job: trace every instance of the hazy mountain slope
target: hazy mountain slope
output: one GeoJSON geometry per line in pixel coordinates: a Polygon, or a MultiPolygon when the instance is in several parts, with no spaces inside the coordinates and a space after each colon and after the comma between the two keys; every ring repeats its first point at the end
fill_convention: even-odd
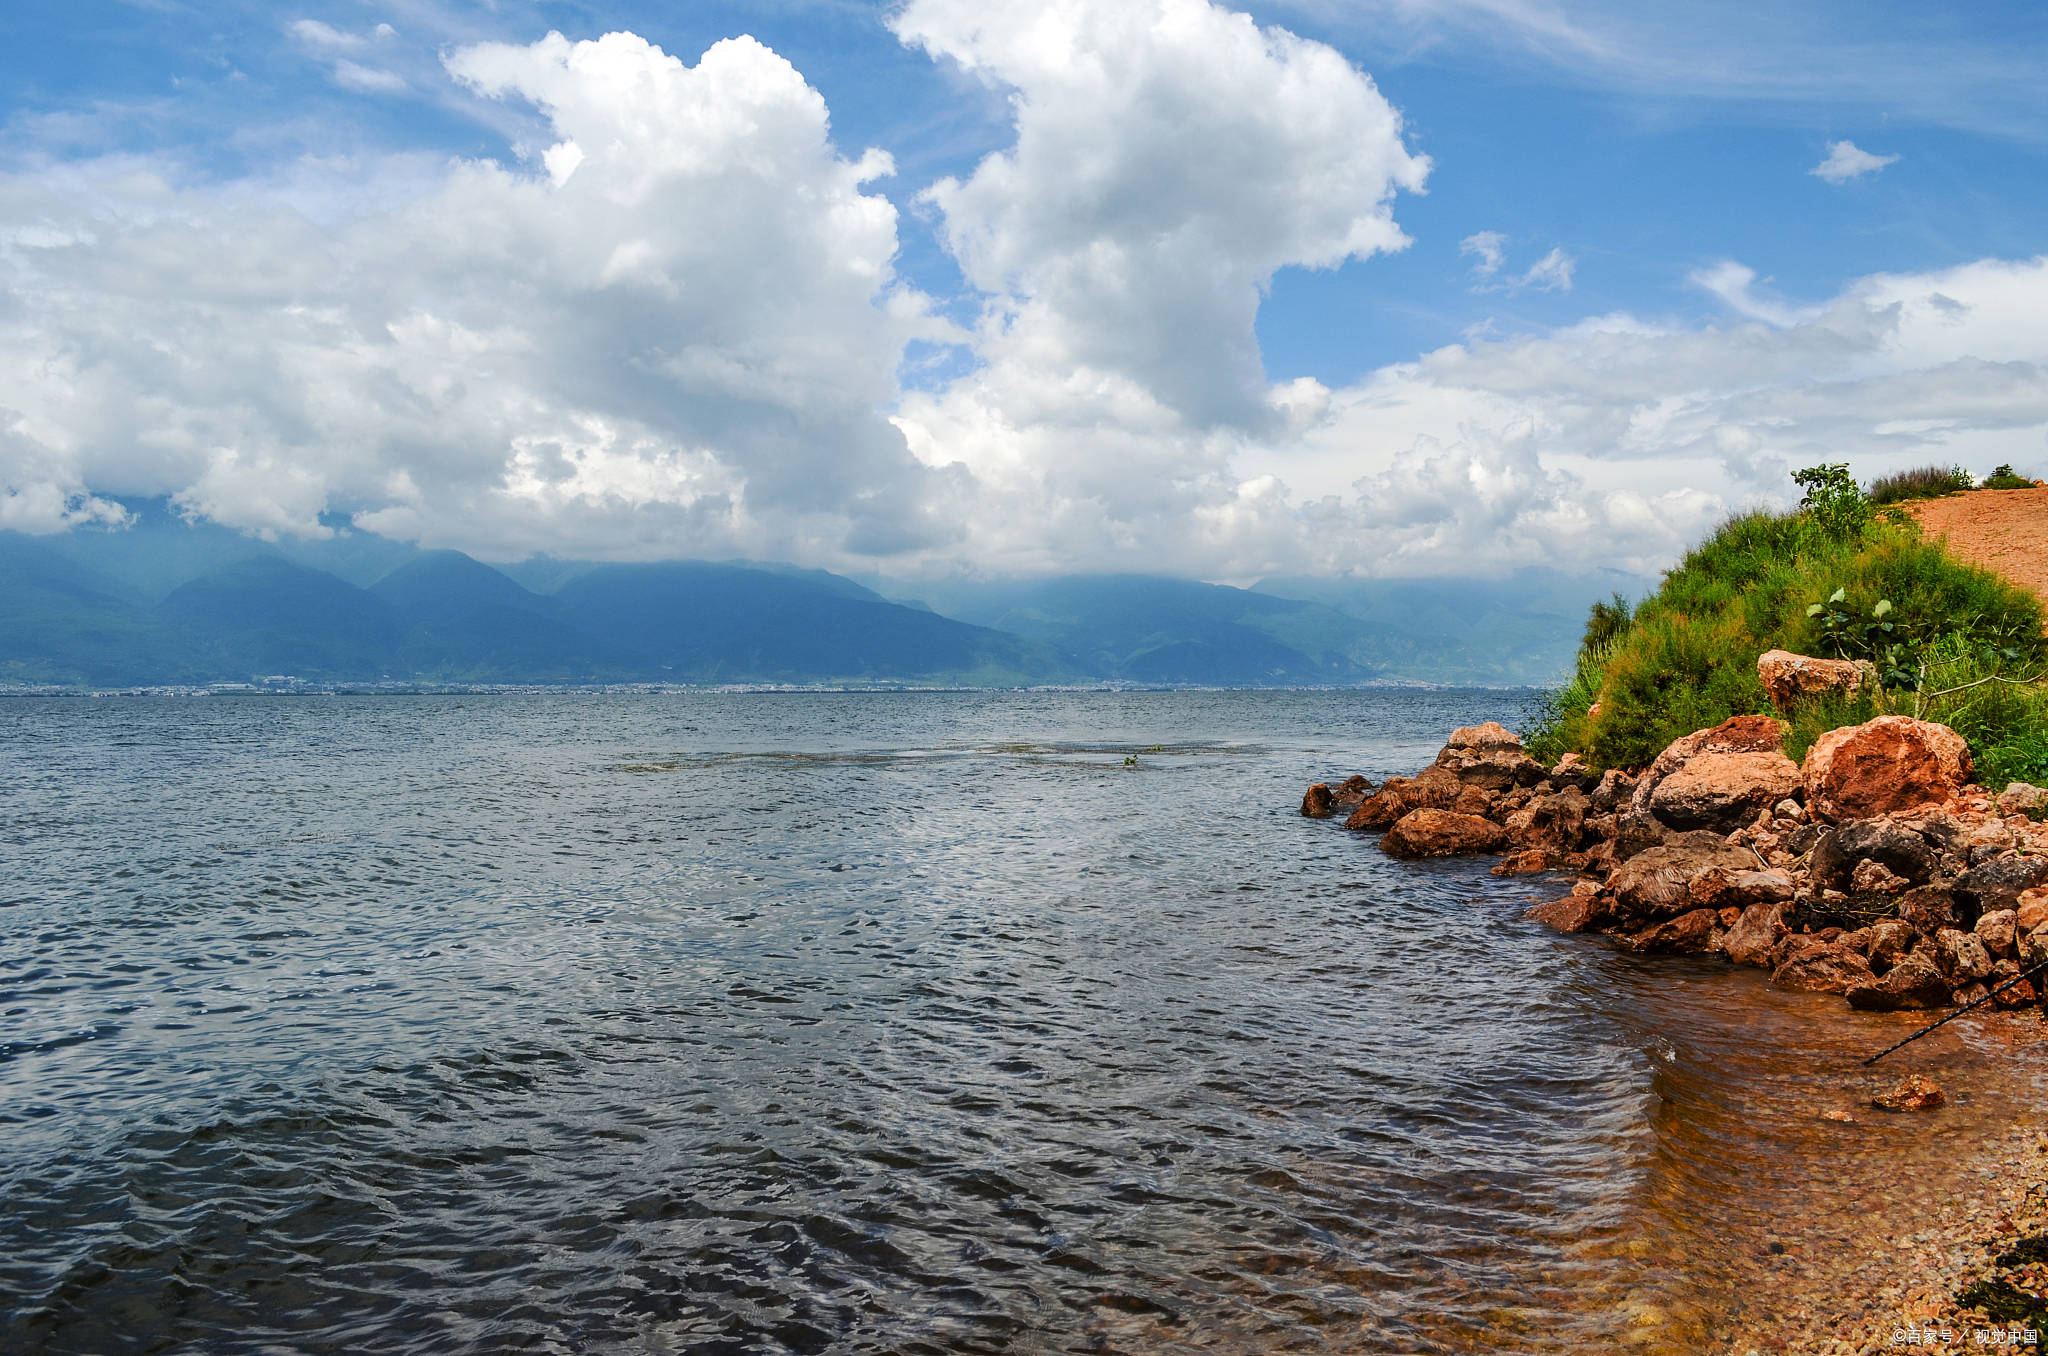
{"type": "Polygon", "coordinates": [[[394,650],[404,631],[399,615],[382,600],[327,573],[302,567],[279,557],[259,557],[235,562],[178,587],[157,607],[158,616],[198,644],[212,677],[229,679],[289,675],[307,679],[368,680],[404,676],[394,673],[394,650]]]}
{"type": "Polygon", "coordinates": [[[118,582],[50,550],[47,540],[0,532],[0,682],[42,684],[122,685],[188,677],[194,671],[195,657],[171,628],[164,627],[143,603],[118,582]]]}
{"type": "Polygon", "coordinates": [[[397,667],[414,678],[472,682],[585,682],[639,677],[648,666],[558,619],[559,603],[528,591],[498,571],[459,552],[439,551],[421,554],[371,586],[370,593],[392,608],[406,629],[394,648],[397,667]]]}
{"type": "Polygon", "coordinates": [[[1024,683],[1053,680],[1072,673],[1052,648],[911,608],[855,596],[834,585],[792,574],[721,564],[667,563],[604,566],[567,582],[555,596],[563,619],[610,645],[640,655],[672,681],[805,681],[919,679],[939,681],[1024,683]]]}
{"type": "Polygon", "coordinates": [[[1113,575],[943,586],[931,592],[931,601],[943,614],[1045,641],[1071,653],[1082,669],[1095,676],[1144,682],[1243,685],[1345,684],[1371,680],[1378,672],[1369,659],[1370,627],[1320,604],[1273,597],[1221,585],[1146,576],[1113,575]]]}
{"type": "Polygon", "coordinates": [[[1541,685],[1557,681],[1571,666],[1590,604],[1615,592],[1638,598],[1655,588],[1655,580],[1607,570],[1572,575],[1556,569],[1531,568],[1496,579],[1270,579],[1253,586],[1257,593],[1323,603],[1369,626],[1375,637],[1376,655],[1391,673],[1422,681],[1483,682],[1541,685]]]}

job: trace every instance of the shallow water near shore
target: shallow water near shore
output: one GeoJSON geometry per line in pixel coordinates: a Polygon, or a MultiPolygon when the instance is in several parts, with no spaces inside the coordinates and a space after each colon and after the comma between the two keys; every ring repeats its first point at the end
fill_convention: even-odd
{"type": "Polygon", "coordinates": [[[1482,861],[1411,865],[1293,809],[1310,779],[1412,772],[1456,725],[1513,715],[1512,695],[1385,691],[1342,693],[843,694],[569,693],[397,698],[7,699],[0,713],[0,1279],[6,1351],[1306,1352],[1691,1350],[1736,1339],[1849,1244],[1872,1209],[1912,1212],[1951,1190],[1950,1164],[2039,1099],[2038,1063],[1991,1049],[1967,1018],[1868,1071],[1855,1063],[1920,1024],[1769,988],[1711,963],[1637,959],[1520,919],[1547,882],[1494,880],[1482,861]],[[1884,1117],[1868,1096],[1916,1069],[1935,1072],[1952,1103],[1934,1116],[1884,1117]]]}

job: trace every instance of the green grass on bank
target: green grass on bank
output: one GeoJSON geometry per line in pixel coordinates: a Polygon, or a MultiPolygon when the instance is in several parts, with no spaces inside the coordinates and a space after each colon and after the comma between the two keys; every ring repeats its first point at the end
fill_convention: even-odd
{"type": "Polygon", "coordinates": [[[1939,497],[1975,488],[1975,479],[1965,468],[1928,466],[1881,477],[1872,482],[1867,491],[1867,499],[1875,506],[1918,499],[1939,497]]]}
{"type": "Polygon", "coordinates": [[[1675,738],[1737,715],[1772,710],[1756,674],[1756,658],[1768,649],[1875,662],[1884,678],[1880,690],[1793,713],[1792,755],[1797,758],[1824,730],[1892,712],[1948,723],[1970,741],[1982,782],[1997,788],[2014,779],[2048,783],[2048,689],[2039,681],[2048,664],[2042,606],[2030,592],[1950,556],[1901,514],[1878,514],[1841,466],[1800,473],[1809,496],[1794,514],[1751,512],[1734,517],[1667,574],[1659,591],[1633,609],[1621,598],[1595,606],[1573,678],[1544,702],[1526,736],[1532,752],[1547,762],[1575,749],[1598,767],[1640,768],[1675,738]]]}

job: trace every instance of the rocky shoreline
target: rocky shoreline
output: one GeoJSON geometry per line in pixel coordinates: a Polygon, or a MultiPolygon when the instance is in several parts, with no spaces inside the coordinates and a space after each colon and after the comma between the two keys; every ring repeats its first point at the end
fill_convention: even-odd
{"type": "Polygon", "coordinates": [[[1361,776],[1309,787],[1300,812],[1315,819],[1343,815],[1346,829],[1379,832],[1382,851],[1406,859],[1478,853],[1503,856],[1494,874],[1576,873],[1570,892],[1533,908],[1529,916],[1566,932],[1600,932],[1632,952],[1722,956],[1734,964],[1764,967],[1779,987],[1842,994],[1851,1007],[1866,1010],[1933,1009],[1985,999],[2004,1010],[2038,1006],[2047,987],[2048,881],[2048,792],[2017,783],[1996,797],[1971,782],[1968,745],[1947,727],[1894,715],[1827,733],[1797,765],[1783,752],[1788,726],[1768,716],[1743,716],[1675,740],[1641,773],[1592,772],[1573,754],[1547,769],[1528,755],[1515,734],[1494,722],[1454,731],[1430,767],[1375,787],[1361,776]]]}
{"type": "MultiPolygon", "coordinates": [[[[1535,906],[1527,916],[1569,933],[1597,933],[1632,952],[1714,957],[1767,970],[1772,987],[1837,994],[1859,1011],[1935,1010],[1981,1002],[1982,1012],[2005,1011],[2015,1043],[2037,1044],[2048,978],[2048,791],[2017,783],[1995,796],[1972,782],[1968,745],[1947,727],[1893,715],[1823,734],[1798,764],[1785,755],[1786,724],[1767,716],[1743,716],[1676,740],[1640,773],[1594,772],[1572,754],[1548,769],[1529,756],[1514,734],[1495,722],[1454,731],[1429,767],[1375,787],[1363,776],[1308,787],[1300,813],[1378,835],[1380,849],[1400,859],[1496,854],[1495,875],[1572,874],[1570,890],[1535,906]]],[[[1737,1340],[1731,1351],[2042,1350],[2048,1312],[2048,1138],[2030,1121],[1977,1144],[1940,1216],[1840,1260],[1826,1283],[1737,1340]]],[[[1932,1081],[1912,1076],[1872,1104],[1880,1111],[1927,1111],[1943,1104],[1932,1081]]]]}

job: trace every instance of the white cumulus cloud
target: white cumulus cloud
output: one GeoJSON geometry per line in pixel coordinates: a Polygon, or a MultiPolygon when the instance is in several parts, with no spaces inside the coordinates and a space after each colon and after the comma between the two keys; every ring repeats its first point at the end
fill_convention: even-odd
{"type": "Polygon", "coordinates": [[[1334,50],[1202,0],[1064,0],[1038,5],[990,6],[975,0],[912,0],[890,21],[897,36],[1007,92],[1015,112],[1015,145],[984,160],[966,180],[944,179],[925,194],[969,283],[990,298],[977,349],[1027,401],[1156,405],[1160,416],[1207,424],[1260,425],[1271,417],[1253,328],[1263,288],[1285,266],[1329,267],[1407,245],[1391,211],[1397,190],[1421,190],[1429,162],[1405,148],[1400,116],[1365,75],[1334,50]]]}
{"type": "MultiPolygon", "coordinates": [[[[1731,507],[1790,495],[1789,470],[1847,459],[1865,476],[1925,461],[2048,471],[2048,258],[1865,278],[1814,304],[1789,303],[1733,259],[1694,275],[1728,310],[1708,326],[1607,314],[1548,333],[1469,339],[1336,385],[1267,379],[1253,324],[1278,269],[1326,267],[1403,247],[1395,195],[1420,190],[1428,167],[1371,81],[1335,52],[1200,0],[1062,0],[1011,8],[912,0],[893,19],[900,38],[1000,89],[1014,113],[1014,143],[921,197],[980,314],[958,330],[895,274],[899,219],[872,183],[893,170],[887,154],[837,148],[823,98],[784,59],[749,38],[717,43],[691,66],[631,35],[456,49],[446,61],[453,96],[521,108],[539,130],[517,163],[335,160],[237,183],[206,183],[138,158],[38,165],[0,176],[0,525],[42,531],[121,517],[113,495],[170,495],[189,512],[255,532],[319,534],[336,513],[391,536],[503,558],[534,552],[624,558],[742,555],[900,574],[1131,569],[1240,580],[1278,573],[1475,573],[1540,561],[1655,569],[1731,507]],[[897,374],[913,341],[952,347],[965,373],[932,389],[903,391],[897,374]]],[[[1500,232],[1464,240],[1488,287],[1568,291],[1574,262],[1561,246],[1518,269],[1500,232]]]]}
{"type": "Polygon", "coordinates": [[[1807,173],[1833,184],[1839,184],[1866,174],[1874,173],[1899,160],[1898,155],[1878,155],[1863,150],[1848,140],[1829,142],[1827,156],[1807,173]]]}
{"type": "Polygon", "coordinates": [[[894,399],[894,365],[908,338],[933,331],[922,300],[894,278],[895,209],[862,185],[891,169],[886,155],[842,158],[829,139],[824,101],[785,60],[749,38],[718,43],[691,67],[629,34],[589,42],[473,47],[450,56],[450,72],[480,95],[537,105],[557,139],[543,166],[456,163],[404,204],[324,225],[245,192],[178,186],[135,162],[102,162],[0,180],[0,222],[38,224],[49,247],[0,250],[0,428],[12,429],[0,466],[12,504],[44,504],[50,527],[94,493],[172,494],[191,511],[251,530],[319,533],[319,514],[341,510],[375,531],[505,555],[538,548],[593,554],[805,554],[901,549],[953,530],[925,512],[939,475],[922,468],[878,409],[894,399]]]}

